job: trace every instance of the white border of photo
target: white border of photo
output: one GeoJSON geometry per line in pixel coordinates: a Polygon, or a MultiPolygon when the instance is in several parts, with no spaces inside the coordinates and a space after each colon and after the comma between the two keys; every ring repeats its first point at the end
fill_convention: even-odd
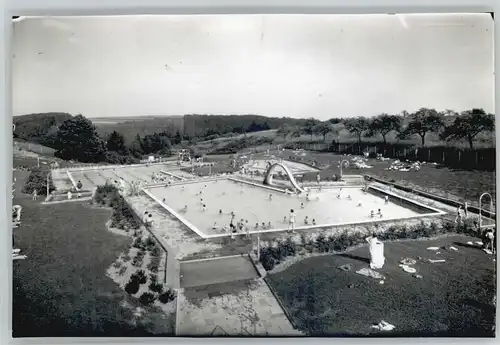
{"type": "MultiPolygon", "coordinates": [[[[4,115],[2,119],[4,133],[0,158],[4,162],[1,166],[1,186],[6,198],[0,198],[0,208],[7,211],[1,218],[5,235],[2,247],[1,273],[2,271],[0,330],[1,344],[165,344],[186,344],[203,343],[208,344],[257,342],[261,344],[285,344],[324,343],[339,342],[380,344],[391,343],[399,344],[424,343],[471,343],[475,342],[496,343],[495,339],[454,339],[436,338],[430,339],[414,338],[410,339],[388,338],[343,339],[315,338],[261,338],[257,339],[217,338],[209,339],[179,338],[34,338],[12,339],[12,289],[11,224],[9,217],[11,207],[12,155],[12,135],[8,129],[12,129],[11,86],[11,74],[10,67],[12,23],[12,16],[64,16],[107,15],[210,14],[270,14],[274,13],[315,14],[423,13],[484,13],[493,12],[500,7],[500,2],[493,0],[443,0],[439,1],[419,0],[301,0],[248,0],[244,1],[226,0],[170,0],[114,0],[100,1],[78,0],[13,0],[8,3],[4,0],[2,46],[4,50],[0,56],[2,67],[3,92],[1,102],[4,115]]],[[[495,25],[495,48],[500,40],[500,26],[495,25]]],[[[498,57],[495,62],[495,70],[499,66],[498,57]]],[[[500,154],[497,150],[497,165],[500,160],[500,154]]],[[[498,140],[500,132],[499,126],[496,126],[498,140]]],[[[498,103],[498,90],[496,86],[495,95],[498,103]]],[[[495,79],[495,85],[498,85],[498,74],[495,79]]]]}

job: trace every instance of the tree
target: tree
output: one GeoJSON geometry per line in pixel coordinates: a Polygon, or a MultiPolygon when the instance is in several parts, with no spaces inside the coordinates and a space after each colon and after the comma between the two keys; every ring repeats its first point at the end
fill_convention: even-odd
{"type": "Polygon", "coordinates": [[[401,117],[394,115],[389,115],[384,113],[373,119],[370,124],[368,133],[369,137],[379,133],[382,136],[384,144],[387,144],[386,136],[392,131],[396,131],[399,132],[401,127],[401,117]]]}
{"type": "Polygon", "coordinates": [[[295,138],[300,138],[300,137],[302,133],[300,128],[298,127],[291,129],[291,133],[290,134],[292,139],[295,138]]]}
{"type": "Polygon", "coordinates": [[[323,140],[326,141],[326,135],[330,133],[333,129],[333,127],[331,123],[327,121],[319,123],[313,128],[314,133],[317,134],[321,135],[323,136],[323,140]]]}
{"type": "Polygon", "coordinates": [[[83,162],[100,162],[104,160],[106,151],[105,143],[100,137],[95,127],[90,120],[81,115],[78,115],[65,121],[61,124],[57,133],[57,145],[58,151],[55,152],[55,156],[64,159],[69,160],[73,159],[83,162]]]}
{"type": "Polygon", "coordinates": [[[490,132],[494,131],[495,124],[494,115],[488,114],[482,109],[473,109],[468,111],[464,111],[460,116],[456,118],[452,124],[446,127],[440,137],[442,140],[451,141],[465,139],[468,141],[471,150],[473,149],[474,139],[479,133],[486,132],[490,132]]]}
{"type": "Polygon", "coordinates": [[[283,136],[284,141],[286,141],[286,137],[292,132],[292,128],[287,125],[283,125],[277,130],[276,134],[279,136],[283,136]]]}
{"type": "Polygon", "coordinates": [[[303,128],[304,133],[310,135],[311,137],[311,142],[312,140],[312,136],[313,136],[315,132],[314,131],[316,126],[319,122],[319,121],[313,118],[308,118],[305,123],[304,127],[303,128]]]}
{"type": "Polygon", "coordinates": [[[47,195],[47,177],[49,184],[49,193],[55,190],[55,188],[50,171],[44,171],[39,168],[36,167],[32,168],[28,177],[26,180],[22,190],[22,192],[28,194],[32,194],[35,189],[38,195],[47,195]]]}
{"type": "Polygon", "coordinates": [[[369,130],[369,122],[366,118],[362,117],[356,117],[358,118],[353,118],[346,120],[344,124],[346,129],[352,134],[353,134],[357,135],[358,139],[358,143],[361,144],[362,140],[362,136],[369,130]]]}
{"type": "Polygon", "coordinates": [[[127,154],[127,149],[125,145],[125,141],[123,135],[122,135],[116,131],[113,131],[109,137],[106,144],[107,148],[107,150],[116,152],[123,155],[127,154]]]}
{"type": "Polygon", "coordinates": [[[426,134],[430,132],[439,132],[444,126],[442,115],[438,113],[435,109],[421,108],[416,112],[410,115],[410,121],[408,125],[400,134],[400,138],[404,138],[409,136],[416,135],[420,136],[421,140],[421,146],[424,147],[426,134]]]}
{"type": "Polygon", "coordinates": [[[181,135],[180,131],[176,131],[175,138],[174,136],[173,143],[177,145],[181,143],[183,139],[182,135],[181,135]]]}
{"type": "Polygon", "coordinates": [[[136,135],[130,146],[129,150],[131,154],[137,158],[141,157],[143,154],[144,153],[142,149],[142,140],[139,134],[136,134],[136,135]]]}

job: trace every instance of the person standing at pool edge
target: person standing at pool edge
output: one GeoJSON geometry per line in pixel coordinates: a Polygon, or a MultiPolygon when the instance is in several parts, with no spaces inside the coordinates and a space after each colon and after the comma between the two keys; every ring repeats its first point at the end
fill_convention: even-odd
{"type": "Polygon", "coordinates": [[[295,227],[295,216],[294,211],[292,208],[290,211],[289,220],[289,224],[288,231],[294,231],[295,227]]]}

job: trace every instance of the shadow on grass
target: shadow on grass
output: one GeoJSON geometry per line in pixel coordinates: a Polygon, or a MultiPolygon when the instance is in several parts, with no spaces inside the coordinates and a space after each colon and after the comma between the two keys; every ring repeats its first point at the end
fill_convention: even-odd
{"type": "Polygon", "coordinates": [[[453,244],[460,247],[464,247],[478,250],[481,250],[481,247],[477,245],[474,244],[472,245],[465,243],[457,242],[453,242],[453,244]]]}
{"type": "Polygon", "coordinates": [[[348,253],[343,253],[341,254],[337,254],[338,256],[352,259],[360,261],[366,263],[370,263],[370,259],[368,258],[355,255],[348,253]]]}

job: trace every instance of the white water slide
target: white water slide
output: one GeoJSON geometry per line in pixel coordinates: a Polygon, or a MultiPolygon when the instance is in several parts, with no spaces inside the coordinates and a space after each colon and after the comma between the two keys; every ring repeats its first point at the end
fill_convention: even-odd
{"type": "Polygon", "coordinates": [[[305,190],[298,184],[289,168],[285,165],[281,163],[273,163],[268,169],[265,177],[264,184],[268,185],[272,185],[273,175],[273,171],[278,167],[279,167],[283,168],[290,181],[293,186],[297,190],[301,193],[305,192],[305,190]]]}

